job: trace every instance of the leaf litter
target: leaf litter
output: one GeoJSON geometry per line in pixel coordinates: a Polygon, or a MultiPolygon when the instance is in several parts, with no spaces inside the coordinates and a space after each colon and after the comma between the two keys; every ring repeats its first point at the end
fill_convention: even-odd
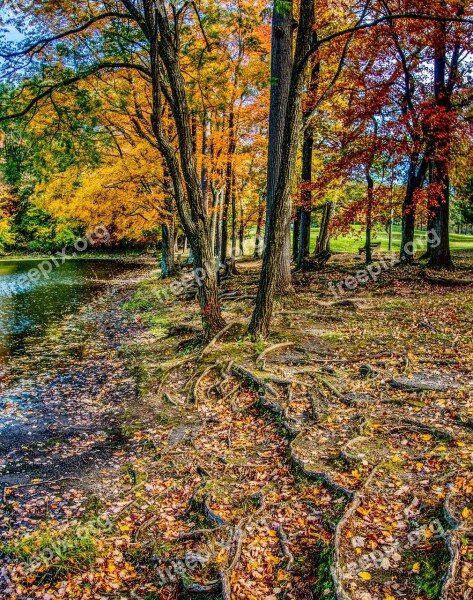
{"type": "MultiPolygon", "coordinates": [[[[191,301],[153,302],[153,289],[160,284],[154,274],[138,285],[139,303],[133,301],[132,290],[121,291],[120,302],[128,302],[124,311],[114,306],[109,322],[117,324],[108,335],[91,326],[97,347],[29,383],[35,401],[11,417],[23,426],[37,425],[37,436],[10,449],[6,466],[36,465],[45,474],[78,479],[35,486],[36,472],[26,470],[8,485],[26,481],[32,487],[6,489],[2,515],[3,593],[12,598],[178,598],[199,592],[200,597],[259,599],[349,598],[366,600],[463,598],[473,586],[472,555],[473,475],[472,471],[471,394],[472,351],[471,326],[473,291],[434,287],[412,269],[408,282],[385,274],[380,280],[350,295],[357,308],[332,301],[323,276],[296,274],[297,310],[278,309],[272,336],[263,347],[245,338],[242,327],[231,328],[203,353],[197,336],[177,327],[183,323],[198,327],[199,317],[191,301]],[[32,569],[25,563],[52,539],[70,541],[51,559],[32,569]],[[78,545],[73,530],[98,518],[113,525],[105,530],[95,527],[91,545],[78,545]],[[392,385],[425,379],[427,374],[436,386],[392,385]],[[46,396],[54,407],[46,416],[38,407],[46,396]]],[[[239,275],[223,283],[232,300],[223,300],[227,322],[248,319],[252,305],[237,298],[240,289],[252,295],[258,263],[241,262],[239,275]]],[[[324,277],[343,278],[336,261],[324,277]]],[[[100,302],[89,311],[101,316],[100,302]]]]}

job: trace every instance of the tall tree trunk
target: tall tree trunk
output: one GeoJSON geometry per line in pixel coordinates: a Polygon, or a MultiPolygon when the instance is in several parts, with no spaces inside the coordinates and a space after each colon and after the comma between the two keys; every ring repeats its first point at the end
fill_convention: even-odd
{"type": "Polygon", "coordinates": [[[413,264],[414,260],[414,240],[415,230],[416,208],[414,198],[415,193],[417,189],[416,182],[416,161],[411,160],[408,173],[407,185],[402,208],[402,231],[401,240],[400,259],[403,264],[413,264]]]}
{"type": "Polygon", "coordinates": [[[204,108],[203,130],[202,139],[202,157],[201,180],[201,186],[204,203],[208,211],[209,201],[209,171],[207,162],[210,151],[209,141],[211,136],[211,121],[209,111],[204,108]]]}
{"type": "Polygon", "coordinates": [[[177,271],[175,259],[175,232],[174,205],[172,178],[166,161],[164,161],[163,175],[163,179],[165,194],[164,207],[167,214],[167,222],[162,224],[162,243],[161,266],[161,278],[165,279],[170,278],[175,276],[177,271]]]}
{"type": "Polygon", "coordinates": [[[218,220],[219,204],[219,193],[212,182],[211,186],[212,197],[211,220],[211,228],[212,248],[214,248],[214,254],[218,255],[216,251],[217,233],[218,220]]]}
{"type": "Polygon", "coordinates": [[[240,209],[240,217],[238,237],[239,237],[239,247],[240,257],[244,257],[244,243],[245,229],[244,212],[244,208],[242,198],[240,195],[239,205],[240,209]]]}
{"type": "Polygon", "coordinates": [[[228,252],[228,220],[230,204],[232,200],[233,170],[234,158],[236,148],[235,125],[235,114],[232,106],[229,116],[229,138],[226,167],[225,180],[225,193],[223,202],[222,219],[221,246],[220,260],[221,266],[226,267],[228,252]]]}
{"type": "Polygon", "coordinates": [[[307,63],[303,60],[309,51],[312,30],[314,25],[314,0],[301,0],[300,7],[300,14],[294,65],[291,76],[290,92],[287,106],[281,155],[285,158],[280,168],[277,186],[267,228],[267,237],[265,254],[255,307],[249,328],[249,333],[255,338],[268,335],[274,304],[276,287],[281,263],[285,250],[286,236],[286,226],[291,214],[291,191],[295,170],[296,160],[302,122],[302,100],[306,77],[307,63]]]}
{"type": "Polygon", "coordinates": [[[176,194],[176,201],[181,223],[189,239],[194,255],[194,273],[199,284],[198,296],[205,339],[211,337],[225,326],[219,299],[217,281],[213,261],[213,252],[207,207],[205,206],[198,174],[192,133],[190,112],[187,100],[185,80],[181,69],[178,51],[163,0],[157,0],[153,3],[146,0],[144,13],[150,46],[152,93],[152,125],[159,149],[166,160],[176,194]],[[162,84],[161,61],[167,74],[173,101],[171,107],[176,128],[179,148],[179,160],[175,149],[164,131],[162,119],[162,84]]]}
{"type": "Polygon", "coordinates": [[[298,208],[296,211],[293,223],[292,230],[292,256],[295,263],[298,259],[299,250],[300,230],[301,208],[298,208]]]}
{"type": "Polygon", "coordinates": [[[372,234],[372,215],[374,199],[374,182],[369,172],[371,166],[368,166],[366,175],[367,183],[368,196],[367,201],[367,209],[366,230],[365,253],[365,264],[368,265],[372,264],[372,251],[371,247],[372,239],[371,232],[372,234]]]}
{"type": "Polygon", "coordinates": [[[312,173],[313,141],[312,129],[305,130],[304,136],[302,162],[302,181],[301,198],[300,221],[300,235],[297,262],[298,268],[303,268],[306,261],[310,253],[310,239],[311,223],[312,201],[312,189],[311,191],[312,173]]]}
{"type": "Polygon", "coordinates": [[[391,212],[387,227],[388,239],[388,251],[392,253],[393,245],[393,235],[394,213],[394,209],[391,209],[391,212]]]}
{"type": "Polygon", "coordinates": [[[237,202],[236,193],[236,188],[235,173],[233,169],[232,174],[232,238],[232,245],[230,259],[230,265],[229,269],[231,274],[237,274],[236,264],[237,242],[237,219],[236,200],[237,202]]]}
{"type": "MultiPolygon", "coordinates": [[[[274,207],[276,190],[281,166],[283,159],[282,149],[284,132],[284,124],[288,103],[293,62],[293,0],[289,0],[284,3],[274,0],[273,5],[272,29],[271,70],[271,85],[268,152],[266,223],[266,245],[269,235],[269,229],[270,217],[274,207]]],[[[278,277],[278,293],[285,294],[292,293],[291,260],[291,215],[289,211],[284,224],[284,250],[281,256],[278,277]]]]}
{"type": "Polygon", "coordinates": [[[402,231],[401,240],[400,259],[403,264],[414,264],[414,241],[415,233],[416,213],[415,194],[423,187],[426,176],[429,163],[430,145],[425,149],[424,156],[420,158],[419,152],[412,155],[410,159],[406,189],[402,210],[402,231]]]}
{"type": "Polygon", "coordinates": [[[173,224],[162,224],[161,228],[162,230],[162,245],[161,268],[161,278],[165,279],[172,277],[176,274],[174,248],[174,243],[173,224]]]}
{"type": "Polygon", "coordinates": [[[332,201],[325,203],[323,208],[323,212],[320,227],[319,235],[317,239],[315,253],[316,256],[321,254],[330,252],[330,227],[331,221],[335,214],[336,207],[336,203],[332,201]]]}
{"type": "MultiPolygon", "coordinates": [[[[302,156],[302,179],[301,202],[300,225],[300,235],[297,265],[299,269],[304,268],[306,262],[310,254],[311,217],[312,213],[312,171],[313,149],[314,143],[312,126],[304,128],[304,138],[302,156]]],[[[316,53],[312,59],[310,78],[308,93],[309,97],[315,99],[317,95],[319,84],[321,64],[316,53]]],[[[317,33],[313,30],[311,41],[312,45],[317,42],[317,33]]],[[[309,105],[306,109],[304,118],[308,117],[313,108],[309,105]]]]}
{"type": "Polygon", "coordinates": [[[222,242],[222,233],[223,211],[223,205],[224,195],[222,190],[218,190],[218,208],[216,218],[216,233],[215,252],[215,256],[219,262],[218,267],[220,266],[220,262],[222,242]]]}
{"type": "Polygon", "coordinates": [[[450,179],[449,175],[452,131],[451,133],[450,114],[452,108],[451,99],[451,91],[446,82],[446,42],[445,23],[438,26],[439,33],[434,55],[434,90],[437,113],[433,129],[433,135],[435,147],[433,159],[433,183],[429,209],[432,215],[432,232],[435,236],[435,242],[430,245],[430,258],[428,266],[434,268],[444,268],[450,270],[454,268],[450,250],[449,229],[450,187],[450,179]]]}
{"type": "Polygon", "coordinates": [[[263,247],[262,233],[263,225],[264,208],[263,201],[263,197],[260,193],[258,200],[258,209],[257,222],[255,243],[254,258],[258,259],[261,258],[261,255],[263,247]]]}
{"type": "MultiPolygon", "coordinates": [[[[421,259],[431,259],[431,254],[433,240],[431,236],[435,226],[434,219],[434,213],[431,206],[432,202],[430,196],[432,187],[434,184],[434,162],[432,157],[428,162],[428,174],[429,194],[427,202],[427,221],[426,219],[427,248],[426,252],[422,255],[421,259]]],[[[433,202],[435,203],[435,198],[433,202]]]]}
{"type": "Polygon", "coordinates": [[[175,276],[177,271],[175,256],[175,227],[173,211],[173,205],[172,186],[168,170],[165,167],[164,174],[164,184],[166,192],[165,203],[165,209],[168,216],[167,222],[162,224],[162,244],[161,267],[161,279],[170,278],[175,276]]]}

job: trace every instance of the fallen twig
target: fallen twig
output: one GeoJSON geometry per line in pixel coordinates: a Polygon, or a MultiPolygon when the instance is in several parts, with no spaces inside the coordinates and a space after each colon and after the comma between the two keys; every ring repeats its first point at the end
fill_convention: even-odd
{"type": "Polygon", "coordinates": [[[280,543],[281,549],[283,553],[287,560],[286,568],[287,572],[291,570],[294,562],[294,558],[288,547],[288,539],[286,534],[281,524],[277,528],[277,535],[280,543]]]}

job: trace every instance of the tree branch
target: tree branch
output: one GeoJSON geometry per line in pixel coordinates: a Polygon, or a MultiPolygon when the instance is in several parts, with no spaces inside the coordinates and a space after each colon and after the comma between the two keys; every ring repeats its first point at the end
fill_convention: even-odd
{"type": "MultiPolygon", "coordinates": [[[[318,109],[323,101],[331,90],[332,90],[341,74],[343,69],[350,44],[356,34],[353,31],[347,40],[344,46],[337,70],[329,84],[320,97],[316,104],[311,110],[309,114],[305,116],[303,128],[304,132],[309,126],[315,116],[318,109]]],[[[357,24],[361,24],[366,15],[369,5],[369,0],[367,0],[363,9],[362,14],[357,24]]],[[[315,44],[319,44],[317,40],[315,44]]]]}
{"type": "Polygon", "coordinates": [[[11,120],[25,116],[43,99],[51,95],[54,91],[74,84],[104,69],[132,68],[142,72],[151,77],[151,72],[143,66],[131,63],[119,62],[116,63],[110,62],[105,63],[101,63],[92,67],[86,71],[75,76],[51,85],[46,88],[45,90],[38,94],[19,112],[7,115],[0,115],[0,122],[2,121],[11,120]]]}
{"type": "Polygon", "coordinates": [[[450,17],[446,17],[431,15],[420,15],[416,13],[402,13],[398,14],[385,15],[367,23],[356,25],[334,33],[322,38],[316,42],[301,60],[299,68],[301,68],[320,47],[336,38],[355,33],[359,31],[375,27],[387,21],[396,20],[417,20],[439,22],[448,22],[473,24],[473,18],[450,17]]]}
{"type": "Polygon", "coordinates": [[[129,14],[117,12],[108,12],[91,19],[77,28],[68,30],[51,37],[38,40],[26,48],[10,53],[0,53],[0,57],[4,59],[9,59],[21,56],[26,56],[30,54],[39,54],[45,47],[51,43],[83,31],[100,21],[104,19],[111,18],[129,19],[133,18],[129,14]]]}

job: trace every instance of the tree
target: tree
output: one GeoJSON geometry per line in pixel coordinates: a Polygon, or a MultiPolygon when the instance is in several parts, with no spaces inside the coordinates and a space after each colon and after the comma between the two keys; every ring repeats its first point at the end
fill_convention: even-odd
{"type": "Polygon", "coordinates": [[[309,51],[314,22],[314,0],[301,0],[294,62],[291,72],[291,80],[284,124],[281,154],[285,159],[280,165],[276,188],[267,226],[266,246],[256,303],[249,327],[249,333],[255,338],[267,336],[273,311],[275,292],[281,264],[287,251],[287,226],[291,213],[291,192],[296,163],[296,158],[302,124],[302,105],[307,65],[306,55],[309,51]]]}
{"type": "MultiPolygon", "coordinates": [[[[288,102],[292,100],[290,96],[290,88],[292,84],[293,56],[293,34],[294,28],[293,5],[292,0],[274,0],[273,7],[271,53],[271,87],[269,125],[267,181],[266,212],[266,246],[270,233],[269,228],[273,226],[274,221],[271,217],[274,210],[276,193],[283,160],[283,143],[285,132],[284,128],[287,115],[288,102]]],[[[291,209],[285,216],[284,250],[281,256],[278,277],[278,294],[284,295],[293,293],[292,287],[290,239],[291,233],[291,209]]]]}
{"type": "MultiPolygon", "coordinates": [[[[164,158],[173,184],[176,202],[181,222],[193,250],[196,270],[200,271],[199,300],[205,337],[211,336],[224,326],[219,302],[207,208],[201,188],[192,136],[191,118],[185,80],[181,64],[182,52],[180,28],[182,13],[178,15],[173,4],[158,0],[154,2],[146,0],[139,6],[128,0],[120,2],[122,12],[108,11],[104,5],[97,6],[103,11],[93,16],[79,27],[61,28],[60,33],[33,43],[18,51],[20,55],[25,56],[30,60],[47,47],[53,48],[55,41],[72,37],[80,43],[80,33],[110,20],[116,31],[120,29],[119,21],[124,20],[136,26],[146,42],[146,54],[147,66],[131,61],[107,61],[102,54],[100,62],[92,65],[87,61],[77,73],[65,78],[61,70],[59,81],[39,87],[33,84],[25,90],[27,94],[36,87],[35,93],[16,114],[7,114],[4,118],[26,114],[46,98],[50,98],[54,92],[104,70],[117,69],[136,69],[150,79],[152,108],[151,117],[151,128],[156,140],[156,145],[164,158]],[[165,130],[163,116],[166,104],[170,106],[178,140],[179,157],[165,130]]],[[[60,15],[67,23],[70,13],[65,11],[60,15]]],[[[46,9],[46,4],[40,3],[36,10],[46,9]]],[[[77,6],[76,15],[84,12],[77,6]]],[[[6,56],[12,58],[13,52],[6,56]]]]}

